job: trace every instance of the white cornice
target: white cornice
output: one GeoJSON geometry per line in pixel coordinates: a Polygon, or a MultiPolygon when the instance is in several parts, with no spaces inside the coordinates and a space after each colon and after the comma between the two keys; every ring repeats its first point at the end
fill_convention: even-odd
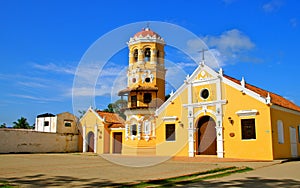
{"type": "Polygon", "coordinates": [[[190,107],[188,106],[194,107],[209,106],[215,106],[217,104],[226,104],[227,102],[227,100],[220,100],[216,101],[212,101],[204,102],[197,103],[187,104],[183,104],[183,107],[190,107]]]}
{"type": "Polygon", "coordinates": [[[283,107],[276,105],[272,104],[274,105],[271,105],[271,108],[277,110],[283,111],[289,113],[296,114],[294,115],[299,115],[300,117],[300,112],[298,111],[297,111],[283,107]]]}
{"type": "Polygon", "coordinates": [[[258,111],[259,110],[253,109],[251,110],[240,110],[235,113],[240,117],[249,116],[253,116],[257,115],[258,111]]]}
{"type": "Polygon", "coordinates": [[[176,121],[178,117],[176,116],[164,116],[166,117],[162,117],[162,119],[163,121],[174,122],[176,121]]]}

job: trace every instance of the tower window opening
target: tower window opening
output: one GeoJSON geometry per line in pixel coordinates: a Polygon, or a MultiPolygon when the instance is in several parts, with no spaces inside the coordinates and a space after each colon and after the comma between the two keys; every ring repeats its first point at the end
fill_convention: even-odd
{"type": "Polygon", "coordinates": [[[144,93],[144,103],[146,103],[146,104],[151,102],[152,100],[152,94],[150,93],[144,93]]]}
{"type": "Polygon", "coordinates": [[[133,54],[134,60],[134,62],[137,62],[138,58],[138,51],[139,50],[135,49],[133,54]]]}
{"type": "Polygon", "coordinates": [[[150,48],[146,48],[145,50],[144,57],[145,62],[146,62],[150,61],[151,53],[150,48]]]}
{"type": "Polygon", "coordinates": [[[148,77],[146,79],[145,77],[145,82],[148,83],[152,80],[148,77]]]}
{"type": "Polygon", "coordinates": [[[131,96],[131,107],[136,107],[137,105],[137,96],[135,95],[133,96],[131,96]]]}
{"type": "Polygon", "coordinates": [[[137,126],[138,125],[135,124],[131,125],[131,135],[132,135],[136,136],[137,134],[137,126]]]}

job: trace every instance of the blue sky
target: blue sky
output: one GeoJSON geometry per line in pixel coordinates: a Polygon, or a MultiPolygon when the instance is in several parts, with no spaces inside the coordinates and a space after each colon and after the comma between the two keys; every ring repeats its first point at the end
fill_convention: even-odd
{"type": "MultiPolygon", "coordinates": [[[[126,24],[149,21],[151,29],[151,21],[167,22],[188,29],[204,41],[212,52],[216,54],[217,58],[225,73],[238,79],[244,76],[247,82],[257,86],[281,95],[300,105],[299,66],[300,53],[298,52],[300,41],[300,2],[295,0],[266,0],[262,1],[238,0],[182,1],[61,1],[52,0],[31,1],[0,0],[0,60],[1,64],[0,75],[0,124],[4,123],[10,125],[23,115],[33,125],[36,115],[47,112],[56,114],[66,111],[73,112],[72,101],[72,91],[74,78],[78,66],[85,53],[95,41],[107,33],[126,24]]],[[[97,80],[95,91],[96,95],[87,106],[94,104],[98,109],[103,109],[112,99],[108,92],[111,80],[115,80],[116,77],[124,78],[124,70],[128,61],[128,50],[124,48],[112,57],[105,66],[105,71],[99,74],[88,74],[93,67],[84,70],[86,80],[93,77],[97,80]]],[[[167,46],[166,51],[168,59],[175,63],[186,72],[190,73],[196,66],[190,59],[186,58],[175,50],[167,46]]],[[[107,47],[114,45],[119,41],[108,42],[107,47]]],[[[133,28],[132,35],[141,29],[133,28]]],[[[171,40],[162,35],[166,41],[171,40]]],[[[122,37],[125,42],[130,39],[122,37]]],[[[191,44],[196,48],[198,44],[191,44]]],[[[84,92],[79,94],[90,95],[84,92]]],[[[179,78],[179,82],[183,81],[179,78]]]]}

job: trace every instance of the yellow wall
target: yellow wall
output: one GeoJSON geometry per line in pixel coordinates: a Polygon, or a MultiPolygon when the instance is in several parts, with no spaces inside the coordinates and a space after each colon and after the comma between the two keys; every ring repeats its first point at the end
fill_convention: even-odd
{"type": "MultiPolygon", "coordinates": [[[[103,124],[97,116],[89,109],[82,119],[80,119],[80,122],[81,126],[86,126],[86,128],[85,137],[87,142],[87,138],[88,134],[90,131],[94,133],[95,136],[95,126],[97,123],[98,127],[98,133],[97,142],[97,146],[96,150],[98,154],[103,154],[104,152],[104,140],[103,142],[104,136],[104,126],[103,124]]],[[[96,140],[93,141],[96,142],[96,140]]]]}
{"type": "Polygon", "coordinates": [[[182,104],[187,104],[187,88],[182,93],[171,102],[168,105],[163,112],[159,114],[158,118],[156,120],[156,127],[157,143],[156,147],[157,155],[166,156],[188,156],[188,134],[187,113],[187,109],[182,107],[182,104]],[[175,141],[166,141],[165,134],[165,124],[173,124],[175,123],[175,141]],[[178,117],[176,121],[163,121],[163,117],[167,117],[168,116],[176,116],[178,117]]]}
{"type": "Polygon", "coordinates": [[[270,109],[266,104],[262,103],[255,99],[225,84],[222,85],[225,89],[224,93],[227,100],[227,104],[223,107],[224,115],[223,121],[224,151],[225,151],[224,156],[226,158],[234,158],[255,159],[273,160],[272,145],[272,134],[270,118],[270,109]],[[255,118],[256,139],[252,140],[242,140],[241,119],[245,119],[250,118],[255,118]],[[257,116],[247,117],[240,117],[235,113],[240,110],[251,110],[254,109],[258,110],[257,116]],[[233,125],[229,121],[229,117],[233,120],[233,125]],[[235,135],[232,137],[229,135],[233,133],[235,135]]]}
{"type": "Polygon", "coordinates": [[[285,158],[290,158],[291,156],[290,134],[290,132],[289,127],[293,127],[296,128],[297,138],[297,142],[298,156],[300,156],[300,148],[298,128],[297,126],[300,125],[300,115],[298,115],[280,110],[275,109],[271,108],[272,120],[272,126],[273,140],[274,159],[285,158]],[[278,136],[277,121],[280,120],[283,122],[284,134],[284,142],[283,144],[279,144],[278,140],[278,136]]]}

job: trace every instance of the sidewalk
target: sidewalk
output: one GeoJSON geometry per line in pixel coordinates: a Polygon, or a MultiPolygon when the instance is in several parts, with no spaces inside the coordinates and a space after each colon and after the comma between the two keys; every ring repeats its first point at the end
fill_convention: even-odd
{"type": "Polygon", "coordinates": [[[92,154],[87,154],[76,153],[72,154],[14,154],[0,155],[0,183],[7,182],[14,183],[26,187],[36,187],[45,186],[50,187],[59,186],[68,187],[79,186],[83,187],[113,185],[117,185],[120,183],[145,181],[146,180],[172,177],[224,167],[235,166],[248,166],[252,168],[258,168],[264,166],[268,166],[279,163],[281,161],[264,162],[244,161],[224,160],[220,160],[207,157],[193,161],[189,161],[189,158],[179,160],[179,158],[172,159],[156,157],[138,157],[114,155],[105,155],[105,159],[99,156],[92,154]],[[128,166],[122,166],[111,162],[106,159],[123,164],[128,166]],[[137,164],[145,167],[133,167],[137,164]]]}

